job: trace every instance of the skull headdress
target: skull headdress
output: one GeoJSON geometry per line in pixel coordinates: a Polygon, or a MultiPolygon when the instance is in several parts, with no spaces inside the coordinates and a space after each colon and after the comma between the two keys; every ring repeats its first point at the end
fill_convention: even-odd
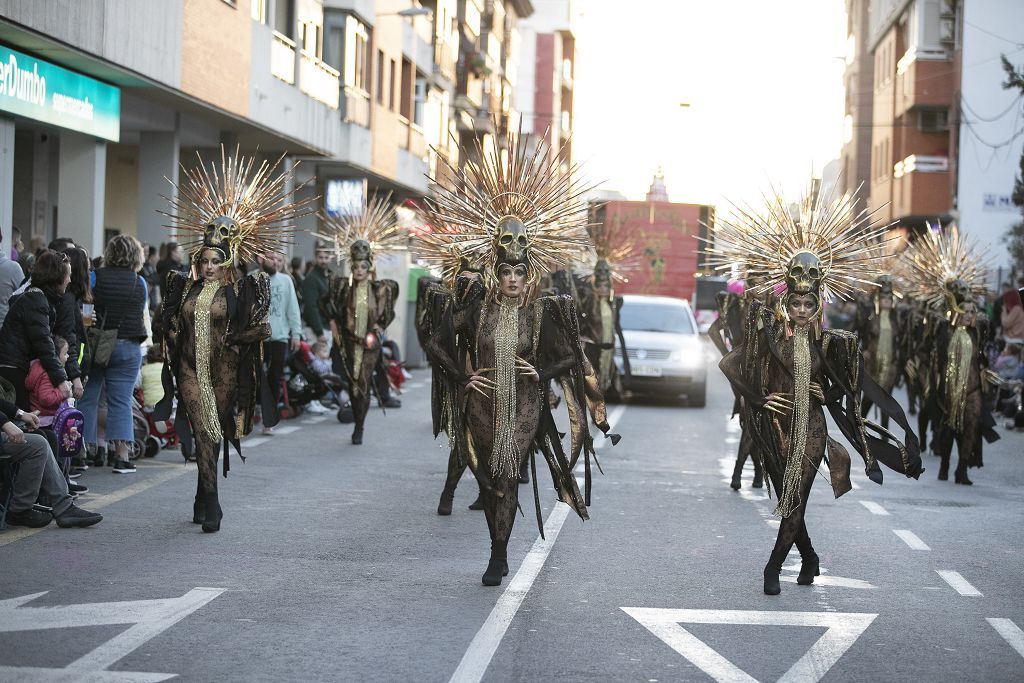
{"type": "MultiPolygon", "coordinates": [[[[177,192],[173,198],[164,196],[171,206],[171,212],[160,212],[173,219],[174,224],[166,227],[176,230],[183,245],[189,252],[194,267],[203,251],[209,249],[218,251],[226,264],[237,267],[268,252],[284,253],[296,228],[293,220],[312,211],[305,210],[313,198],[293,202],[290,186],[294,170],[280,169],[284,154],[274,164],[264,160],[257,167],[255,157],[242,157],[237,147],[233,156],[228,157],[222,145],[220,164],[211,161],[207,167],[197,152],[198,163],[192,168],[181,167],[182,181],[175,185],[177,192]]],[[[236,268],[227,268],[228,279],[236,277],[236,268]]]]}
{"type": "Polygon", "coordinates": [[[911,285],[914,296],[935,307],[944,306],[949,314],[962,314],[964,304],[974,301],[985,293],[985,254],[976,250],[954,223],[944,230],[937,224],[928,226],[924,233],[918,236],[903,253],[904,268],[911,285]]]}
{"type": "Polygon", "coordinates": [[[541,137],[531,144],[529,137],[511,129],[503,136],[476,136],[471,150],[460,148],[459,156],[465,162],[458,170],[439,153],[444,169],[443,175],[452,178],[450,183],[433,183],[424,216],[429,225],[449,225],[453,232],[448,239],[462,257],[481,265],[484,276],[493,292],[497,285],[497,270],[502,264],[525,265],[527,270],[527,290],[534,290],[542,275],[564,268],[589,245],[587,208],[584,197],[593,187],[577,180],[578,166],[563,168],[566,149],[554,150],[541,137]]]}
{"type": "Polygon", "coordinates": [[[408,246],[408,237],[406,232],[400,225],[389,193],[382,196],[376,196],[370,199],[362,212],[354,215],[337,217],[324,213],[318,214],[323,226],[322,231],[315,234],[332,246],[331,250],[337,262],[348,261],[350,268],[358,262],[366,262],[371,272],[375,271],[375,260],[379,254],[406,250],[408,246]]]}
{"type": "Polygon", "coordinates": [[[790,208],[779,194],[768,200],[764,209],[756,211],[748,207],[733,206],[732,217],[719,217],[706,241],[710,246],[705,250],[710,265],[717,270],[739,272],[748,284],[748,290],[755,294],[784,291],[786,296],[812,294],[819,303],[837,298],[853,299],[858,290],[874,283],[881,274],[881,257],[875,249],[889,225],[880,225],[867,210],[856,212],[852,195],[835,196],[834,191],[823,193],[815,180],[799,204],[790,208]]]}
{"type": "Polygon", "coordinates": [[[611,220],[589,226],[588,231],[594,246],[584,254],[580,266],[575,270],[582,275],[590,275],[593,285],[597,287],[606,286],[611,290],[615,283],[628,283],[628,273],[638,267],[639,263],[636,253],[634,240],[620,220],[611,220]]]}

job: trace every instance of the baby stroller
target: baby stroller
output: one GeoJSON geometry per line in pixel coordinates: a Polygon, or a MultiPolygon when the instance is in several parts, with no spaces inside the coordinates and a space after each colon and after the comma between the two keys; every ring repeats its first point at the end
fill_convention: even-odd
{"type": "Polygon", "coordinates": [[[180,442],[171,421],[154,420],[152,411],[146,411],[143,407],[145,403],[144,395],[141,387],[137,387],[134,393],[133,410],[133,419],[135,415],[135,406],[138,405],[147,425],[147,434],[144,440],[142,454],[148,458],[155,457],[163,448],[176,447],[180,442]]]}
{"type": "Polygon", "coordinates": [[[289,376],[285,383],[283,396],[284,404],[282,411],[282,418],[294,417],[301,413],[312,401],[325,399],[333,402],[340,407],[343,403],[340,393],[344,388],[344,382],[339,376],[331,374],[322,377],[309,365],[312,354],[309,344],[303,342],[297,352],[292,355],[288,362],[289,376]]]}

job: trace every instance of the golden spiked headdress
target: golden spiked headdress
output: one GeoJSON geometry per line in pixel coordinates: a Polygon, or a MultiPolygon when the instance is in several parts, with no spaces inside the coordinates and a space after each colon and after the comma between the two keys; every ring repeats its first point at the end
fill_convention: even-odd
{"type": "Polygon", "coordinates": [[[449,287],[453,287],[459,274],[468,270],[479,271],[479,265],[472,262],[463,252],[463,243],[459,241],[457,229],[447,225],[439,226],[426,225],[427,230],[417,234],[413,240],[412,247],[418,258],[432,268],[440,271],[442,282],[449,287]]]}
{"type": "MultiPolygon", "coordinates": [[[[242,157],[237,146],[233,156],[227,156],[222,144],[220,166],[212,160],[207,168],[197,151],[198,164],[191,169],[181,165],[182,180],[175,187],[177,191],[175,198],[163,196],[171,205],[171,212],[159,211],[175,223],[164,227],[176,229],[183,247],[189,252],[193,268],[199,255],[206,249],[214,249],[222,253],[225,262],[236,266],[269,252],[284,254],[296,229],[294,219],[312,212],[304,210],[315,198],[292,201],[292,193],[305,185],[291,188],[293,169],[280,169],[285,154],[272,163],[264,160],[257,166],[255,157],[242,157]]],[[[228,278],[234,280],[236,268],[228,268],[228,278]]]]}
{"type": "Polygon", "coordinates": [[[593,246],[584,252],[575,271],[583,276],[594,276],[595,282],[605,283],[611,286],[616,282],[624,283],[628,281],[628,273],[639,267],[639,260],[636,254],[636,244],[620,219],[589,225],[588,230],[593,246]]]}
{"type": "Polygon", "coordinates": [[[986,293],[985,278],[985,252],[977,250],[965,236],[961,235],[956,224],[951,225],[944,231],[939,223],[935,225],[928,224],[926,230],[903,252],[906,274],[915,296],[936,307],[945,305],[951,313],[960,313],[964,303],[978,298],[986,293]]]}
{"type": "Polygon", "coordinates": [[[750,287],[755,294],[784,290],[790,293],[811,293],[828,301],[838,298],[852,299],[860,288],[874,284],[881,271],[881,260],[877,247],[889,225],[881,225],[869,210],[855,211],[853,196],[847,195],[837,196],[834,190],[823,195],[812,182],[811,190],[804,195],[794,211],[790,211],[780,194],[768,199],[760,212],[734,205],[735,218],[723,218],[720,213],[715,226],[714,239],[704,240],[712,245],[705,250],[710,264],[718,271],[730,271],[737,263],[744,280],[757,283],[750,287]]]}
{"type": "Polygon", "coordinates": [[[449,185],[434,184],[425,212],[429,224],[450,226],[454,231],[450,241],[469,261],[483,266],[484,276],[494,287],[497,266],[503,263],[523,263],[528,266],[527,289],[532,291],[543,274],[565,267],[589,243],[587,206],[584,197],[594,186],[571,180],[578,175],[578,164],[562,170],[566,147],[555,151],[542,138],[532,145],[519,128],[518,132],[510,129],[503,137],[491,136],[487,146],[476,136],[472,150],[460,149],[459,157],[465,161],[461,169],[456,169],[440,154],[440,159],[456,182],[449,185]]]}
{"type": "Polygon", "coordinates": [[[391,201],[391,193],[385,195],[372,197],[367,203],[362,213],[350,216],[334,217],[322,212],[318,214],[324,225],[324,233],[313,233],[331,244],[335,259],[339,262],[347,259],[352,263],[359,261],[368,261],[371,271],[375,269],[374,260],[378,254],[401,251],[408,249],[408,238],[404,229],[399,225],[397,215],[391,201]]]}

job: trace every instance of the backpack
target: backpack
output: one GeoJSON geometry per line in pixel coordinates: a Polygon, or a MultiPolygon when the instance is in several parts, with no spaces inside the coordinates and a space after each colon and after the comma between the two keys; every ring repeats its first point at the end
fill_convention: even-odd
{"type": "Polygon", "coordinates": [[[75,457],[81,452],[84,440],[83,432],[84,426],[84,414],[74,406],[73,402],[66,400],[60,404],[54,416],[52,426],[57,439],[58,451],[55,455],[65,458],[75,457]]]}

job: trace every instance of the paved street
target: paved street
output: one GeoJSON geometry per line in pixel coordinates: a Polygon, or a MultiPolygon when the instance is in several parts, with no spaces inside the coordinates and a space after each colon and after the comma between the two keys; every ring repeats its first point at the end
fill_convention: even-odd
{"type": "Polygon", "coordinates": [[[1010,433],[985,451],[986,468],[972,471],[973,488],[936,481],[937,460],[925,455],[927,471],[917,483],[886,472],[886,484],[878,488],[855,469],[855,490],[835,502],[823,478],[812,495],[807,524],[823,564],[815,587],[797,587],[795,553],[780,597],[763,596],[760,575],[778,528],[763,490],[727,488],[739,426],[729,418],[732,397],[718,370],[710,372],[707,409],[637,403],[612,409],[623,442],[600,450],[605,476],[596,475],[591,521],[583,523],[562,504],[553,508],[549,476],[540,472],[548,542],[538,542],[530,486],[520,489],[524,510],[509,546],[510,575],[499,589],[480,586],[489,548],[483,514],[466,510],[476,486],[464,479],[451,518],[434,514],[448,452],[429,436],[429,375],[417,371],[400,410],[370,412],[365,446],[348,445],[350,429],[329,418],[303,418],[283,424],[274,437],[252,436],[221,489],[225,516],[220,534],[206,535],[190,523],[196,471],[171,450],[140,464],[135,477],[90,470],[82,479],[91,489],[80,504],[103,511],[105,522],[89,530],[9,530],[0,534],[0,680],[300,680],[536,681],[541,680],[701,681],[706,680],[948,681],[1024,679],[1024,435],[1010,433]]]}

